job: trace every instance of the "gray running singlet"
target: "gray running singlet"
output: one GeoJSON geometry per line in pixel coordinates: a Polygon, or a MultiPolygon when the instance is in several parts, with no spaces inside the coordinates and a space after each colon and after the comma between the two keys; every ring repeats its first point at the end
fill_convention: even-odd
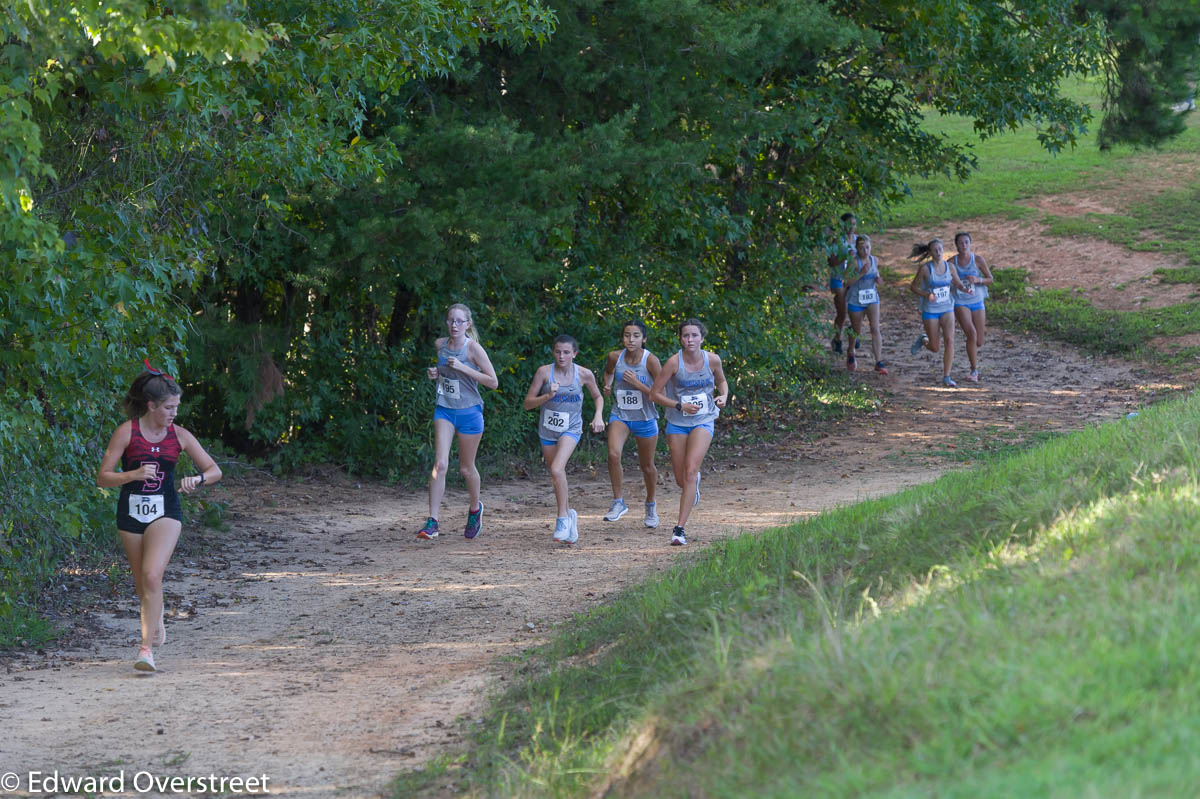
{"type": "Polygon", "coordinates": [[[703,363],[698,371],[689,371],[685,365],[682,349],[678,354],[678,364],[676,373],[667,381],[664,392],[668,398],[684,403],[702,406],[701,410],[694,414],[686,414],[672,406],[666,408],[666,418],[668,422],[683,427],[691,427],[715,420],[721,410],[714,404],[715,378],[709,363],[709,354],[702,350],[703,363]]]}
{"type": "MultiPolygon", "coordinates": [[[[976,284],[973,293],[969,294],[959,292],[956,288],[953,292],[955,304],[959,306],[975,305],[985,300],[988,296],[988,289],[986,285],[976,284]]],[[[959,266],[957,262],[957,253],[951,262],[955,267],[962,282],[966,284],[966,277],[972,275],[982,278],[982,274],[975,262],[975,254],[972,253],[969,263],[964,266],[959,266]]]]}
{"type": "MultiPolygon", "coordinates": [[[[538,433],[541,439],[555,440],[564,433],[571,433],[580,437],[583,431],[582,418],[583,395],[578,365],[573,365],[572,381],[568,384],[560,384],[557,392],[551,400],[540,407],[538,433]]],[[[554,379],[555,366],[551,364],[550,375],[539,391],[539,395],[548,394],[550,381],[554,379]]]]}
{"type": "Polygon", "coordinates": [[[615,366],[613,390],[614,405],[613,412],[616,417],[625,421],[645,421],[657,419],[658,413],[657,408],[648,395],[633,387],[636,382],[646,386],[652,385],[653,381],[646,366],[650,353],[643,348],[643,355],[639,364],[631,367],[626,365],[625,360],[626,351],[622,350],[619,355],[615,366]]]}
{"type": "MultiPolygon", "coordinates": [[[[870,265],[867,272],[849,285],[846,295],[847,303],[862,307],[879,303],[878,291],[875,284],[879,276],[876,256],[870,256],[870,265]]],[[[848,272],[848,277],[858,274],[858,269],[861,269],[862,262],[856,256],[854,261],[857,268],[852,272],[848,272]]]]}
{"type": "Polygon", "coordinates": [[[953,311],[954,303],[952,295],[952,279],[949,262],[941,261],[944,271],[940,274],[934,272],[934,264],[931,260],[928,265],[928,272],[929,276],[924,283],[920,306],[922,314],[941,314],[953,311]],[[932,293],[936,295],[935,302],[930,302],[927,296],[932,293]]]}
{"type": "Polygon", "coordinates": [[[479,366],[465,356],[469,346],[469,339],[459,351],[448,348],[448,339],[438,351],[437,362],[437,392],[436,405],[451,409],[463,409],[483,405],[476,380],[446,365],[449,358],[454,357],[477,371],[479,366]]]}

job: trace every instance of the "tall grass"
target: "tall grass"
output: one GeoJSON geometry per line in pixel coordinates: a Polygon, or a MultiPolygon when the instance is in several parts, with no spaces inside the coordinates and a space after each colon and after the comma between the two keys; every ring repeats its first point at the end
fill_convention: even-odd
{"type": "Polygon", "coordinates": [[[726,796],[876,795],[881,796],[1070,795],[1180,795],[1200,777],[1200,762],[1189,755],[1200,735],[1200,685],[1193,655],[1200,638],[1194,619],[1200,604],[1200,475],[1195,443],[1200,437],[1200,398],[1194,396],[1147,410],[1138,418],[1089,429],[889,497],[837,509],[802,524],[719,542],[670,572],[581,617],[525,665],[522,683],[497,700],[467,759],[406,778],[404,795],[453,782],[456,790],[479,795],[575,796],[606,789],[613,795],[726,796]]]}

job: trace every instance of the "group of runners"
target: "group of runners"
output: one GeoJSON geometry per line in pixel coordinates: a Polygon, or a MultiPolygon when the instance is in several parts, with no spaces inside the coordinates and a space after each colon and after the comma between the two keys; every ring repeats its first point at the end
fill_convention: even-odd
{"type": "MultiPolygon", "coordinates": [[[[677,546],[686,545],[686,523],[700,496],[700,467],[714,435],[714,422],[728,399],[728,386],[719,356],[702,348],[707,329],[698,319],[686,319],[678,328],[680,349],[663,363],[647,349],[647,327],[641,320],[631,319],[621,325],[621,348],[608,353],[600,383],[591,369],[575,363],[580,348],[574,336],[560,335],[552,343],[553,362],[537,367],[523,401],[524,409],[537,412],[537,434],[555,498],[556,510],[554,541],[570,544],[579,540],[578,512],[571,507],[566,466],[584,431],[584,391],[592,398],[593,413],[588,425],[594,434],[608,430],[608,464],[614,499],[603,519],[615,523],[627,514],[621,456],[630,435],[635,439],[645,490],[643,525],[657,529],[657,470],[653,459],[659,434],[659,405],[666,409],[666,435],[675,478],[681,489],[679,512],[670,543],[677,546]],[[615,402],[606,423],[604,415],[605,395],[615,402]]],[[[468,511],[463,536],[473,540],[482,530],[483,508],[475,459],[484,429],[480,386],[493,389],[499,386],[494,367],[479,340],[470,308],[462,304],[451,305],[446,317],[447,335],[436,340],[437,365],[428,369],[428,378],[435,381],[434,436],[435,460],[429,487],[429,515],[416,537],[430,541],[440,535],[439,519],[452,443],[457,438],[460,470],[468,487],[468,511]]]]}
{"type": "MultiPolygon", "coordinates": [[[[658,528],[654,455],[659,434],[657,405],[666,407],[666,436],[675,479],[681,490],[677,523],[672,529],[671,546],[687,545],[686,524],[700,497],[701,465],[714,435],[714,421],[727,403],[729,389],[719,356],[702,348],[707,329],[698,319],[686,319],[678,328],[680,348],[663,363],[646,349],[647,327],[638,319],[621,325],[621,348],[608,353],[600,385],[592,371],[575,363],[579,347],[573,336],[561,335],[552,342],[553,361],[537,368],[524,399],[524,408],[537,412],[537,432],[556,502],[554,541],[570,545],[579,539],[578,513],[570,504],[566,466],[583,433],[584,390],[591,396],[594,410],[589,426],[596,434],[608,429],[609,469],[614,498],[604,520],[616,523],[630,511],[623,494],[622,452],[631,434],[635,440],[645,487],[644,527],[658,528]],[[605,394],[616,400],[605,425],[605,394]]],[[[138,671],[155,672],[154,648],[165,643],[162,577],[181,533],[182,516],[179,492],[188,493],[221,480],[221,470],[190,432],[174,423],[182,395],[176,380],[147,363],[124,397],[126,420],[110,438],[97,478],[100,487],[120,488],[115,519],[141,604],[141,640],[134,666],[138,671]],[[199,473],[181,478],[177,492],[173,475],[181,452],[189,455],[199,473]]],[[[460,472],[466,483],[469,507],[463,537],[474,540],[483,530],[483,509],[476,458],[484,430],[482,388],[497,389],[499,382],[489,356],[481,344],[469,307],[454,303],[446,313],[446,335],[435,340],[436,363],[426,374],[437,385],[433,421],[435,457],[429,487],[429,516],[416,535],[422,540],[436,540],[452,443],[458,440],[460,472]]]]}
{"type": "MultiPolygon", "coordinates": [[[[616,523],[631,511],[624,497],[623,450],[632,435],[645,488],[643,526],[658,528],[656,448],[659,435],[659,407],[665,408],[665,431],[674,479],[680,489],[678,515],[669,543],[686,546],[688,520],[701,495],[701,466],[714,436],[714,422],[728,401],[729,388],[719,355],[702,348],[707,331],[700,319],[688,318],[678,326],[678,349],[663,363],[647,349],[647,326],[635,318],[620,325],[620,348],[607,353],[601,378],[576,362],[580,347],[571,335],[559,335],[552,344],[553,360],[537,368],[524,398],[524,409],[537,412],[537,434],[555,498],[556,514],[553,541],[571,544],[579,539],[578,513],[571,505],[566,466],[584,431],[584,391],[592,398],[593,413],[588,425],[595,434],[607,430],[608,464],[613,500],[603,520],[616,523]],[[615,401],[606,422],[604,414],[606,395],[615,401]]],[[[141,637],[135,669],[154,672],[153,648],[165,642],[162,578],[181,532],[182,514],[173,474],[180,454],[187,453],[198,472],[181,479],[178,490],[187,494],[221,479],[221,470],[191,433],[174,423],[182,394],[176,380],[146,362],[123,401],[127,419],[112,435],[100,466],[97,485],[119,489],[116,522],[141,604],[141,637]]],[[[467,485],[468,505],[463,537],[474,540],[483,531],[483,505],[475,460],[484,430],[482,389],[498,389],[499,381],[467,305],[453,304],[446,313],[446,335],[435,340],[436,364],[426,371],[437,390],[433,412],[434,460],[429,486],[429,514],[416,536],[423,540],[436,540],[452,444],[458,440],[459,470],[467,485]]],[[[946,260],[940,239],[913,246],[911,256],[919,265],[908,289],[919,296],[923,330],[910,349],[943,353],[943,384],[955,386],[951,373],[955,320],[965,333],[972,380],[978,382],[978,353],[985,332],[987,287],[994,280],[983,258],[973,252],[968,232],[955,234],[956,255],[946,260]]],[[[842,329],[849,320],[846,365],[854,371],[864,317],[869,322],[876,371],[888,373],[882,357],[879,290],[883,283],[869,236],[857,233],[855,216],[846,213],[827,253],[835,310],[833,351],[842,353],[842,329]]]]}
{"type": "MultiPolygon", "coordinates": [[[[951,376],[956,320],[964,333],[970,368],[968,381],[979,382],[979,354],[986,330],[986,300],[993,277],[984,259],[973,252],[971,235],[964,231],[954,236],[955,254],[947,260],[940,238],[913,247],[909,257],[919,265],[908,289],[919,297],[922,329],[910,349],[914,356],[923,348],[943,355],[942,385],[955,388],[956,383],[951,376]]],[[[841,217],[841,230],[828,247],[829,285],[835,308],[834,334],[830,346],[837,355],[843,352],[842,333],[848,319],[847,370],[855,370],[864,316],[870,324],[872,352],[877,372],[887,375],[886,363],[882,358],[879,290],[883,285],[877,258],[871,254],[871,237],[856,232],[856,218],[848,213],[841,217]]]]}

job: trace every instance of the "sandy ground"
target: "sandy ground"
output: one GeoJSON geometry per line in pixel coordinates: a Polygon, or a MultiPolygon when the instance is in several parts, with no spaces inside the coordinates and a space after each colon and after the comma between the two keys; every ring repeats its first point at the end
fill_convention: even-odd
{"type": "MultiPolygon", "coordinates": [[[[659,506],[664,525],[654,532],[641,525],[642,487],[630,452],[626,459],[626,496],[633,511],[618,523],[601,521],[611,498],[607,475],[582,468],[571,476],[573,506],[580,512],[581,541],[571,547],[552,543],[553,498],[543,471],[484,484],[485,530],[475,542],[461,538],[466,496],[452,487],[442,513],[444,536],[432,543],[413,536],[426,514],[425,495],[337,477],[299,482],[242,474],[213,487],[212,494],[230,505],[228,531],[190,529],[166,576],[168,643],[158,651],[159,673],[144,676],[131,669],[137,635],[136,603],[129,580],[108,587],[109,596],[63,617],[68,631],[56,649],[0,653],[0,792],[28,794],[31,770],[74,778],[126,775],[126,793],[134,793],[133,775],[262,777],[273,796],[370,797],[385,795],[394,775],[464,746],[462,721],[478,718],[488,692],[503,688],[521,651],[545,641],[557,625],[722,536],[782,524],[835,506],[911,486],[970,463],[983,448],[1118,418],[1177,386],[1121,363],[1086,356],[992,328],[981,355],[982,383],[968,384],[961,335],[954,365],[959,389],[941,387],[941,355],[908,353],[918,327],[912,296],[884,294],[882,332],[889,375],[875,374],[866,348],[854,377],[878,391],[876,412],[748,452],[727,447],[706,463],[701,504],[692,515],[687,550],[667,546],[679,498],[664,454],[660,456],[659,506]],[[11,791],[6,771],[17,774],[18,790],[11,791]]],[[[1079,288],[1105,308],[1158,305],[1152,273],[1164,260],[1093,242],[1049,238],[1036,222],[964,220],[935,231],[896,230],[875,238],[875,253],[898,268],[911,243],[964,228],[973,231],[976,249],[995,266],[1023,266],[1037,285],[1079,288]]],[[[1112,210],[1115,200],[1100,194],[1039,199],[1040,209],[1061,215],[1112,210]]],[[[62,576],[63,591],[103,591],[101,584],[62,576]]]]}
{"type": "Polygon", "coordinates": [[[982,383],[949,390],[940,386],[940,356],[908,354],[915,314],[907,307],[883,327],[890,374],[855,373],[880,391],[879,411],[758,453],[709,461],[687,551],[666,546],[679,495],[665,464],[660,462],[660,505],[664,526],[653,532],[641,525],[641,483],[630,483],[626,495],[634,511],[616,524],[601,521],[611,496],[606,476],[582,471],[572,476],[573,505],[580,511],[581,539],[574,547],[552,543],[553,507],[545,475],[485,484],[485,532],[473,542],[457,533],[466,511],[464,494],[451,490],[443,517],[448,534],[431,543],[413,537],[425,514],[425,495],[333,478],[307,483],[244,477],[227,480],[212,490],[231,505],[228,532],[204,534],[206,546],[177,555],[167,573],[169,641],[158,653],[160,672],[145,677],[131,669],[137,625],[132,591],[125,588],[116,612],[94,610],[78,623],[77,646],[4,657],[7,674],[0,678],[0,714],[5,718],[0,771],[39,771],[81,777],[149,772],[156,776],[266,776],[272,794],[288,796],[378,796],[395,774],[462,745],[460,719],[478,716],[488,690],[499,688],[512,672],[512,656],[546,639],[557,624],[723,535],[787,523],[836,505],[926,481],[970,459],[975,435],[1010,441],[1039,431],[1075,428],[1121,416],[1167,387],[1118,363],[1084,357],[994,330],[984,350],[982,383]]]}

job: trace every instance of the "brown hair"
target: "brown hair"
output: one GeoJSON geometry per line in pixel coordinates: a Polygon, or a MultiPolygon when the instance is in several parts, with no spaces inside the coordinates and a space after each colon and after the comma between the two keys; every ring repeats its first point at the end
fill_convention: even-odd
{"type": "Polygon", "coordinates": [[[178,384],[170,376],[146,370],[140,373],[135,379],[122,403],[123,410],[128,418],[133,419],[143,416],[149,410],[149,403],[161,404],[173,396],[180,396],[182,392],[178,384]]]}
{"type": "Polygon", "coordinates": [[[697,318],[689,318],[681,322],[678,329],[678,333],[681,337],[684,326],[696,326],[700,331],[702,338],[707,337],[707,330],[705,325],[697,318]]]}
{"type": "Polygon", "coordinates": [[[464,335],[478,343],[479,336],[475,326],[472,313],[469,307],[461,303],[455,303],[450,306],[447,311],[447,318],[452,310],[459,310],[466,314],[468,324],[464,335]]]}
{"type": "Polygon", "coordinates": [[[914,244],[911,251],[909,258],[921,262],[932,259],[931,252],[934,243],[942,244],[940,238],[935,238],[924,244],[914,244]]]}

